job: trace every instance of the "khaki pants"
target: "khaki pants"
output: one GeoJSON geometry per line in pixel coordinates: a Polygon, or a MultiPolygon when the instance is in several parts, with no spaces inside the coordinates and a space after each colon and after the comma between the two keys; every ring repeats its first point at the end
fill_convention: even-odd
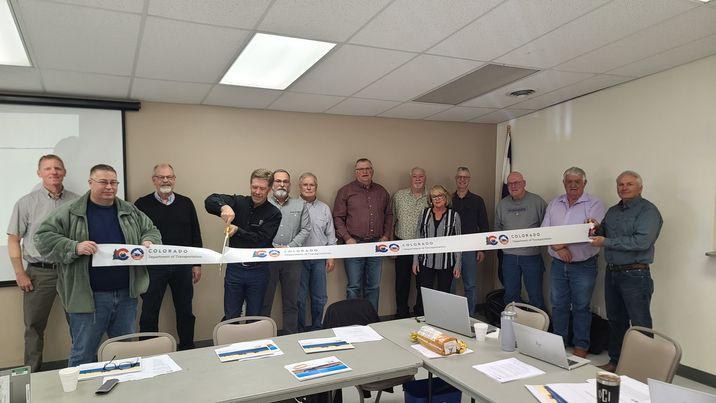
{"type": "Polygon", "coordinates": [[[30,265],[27,269],[27,273],[31,280],[33,285],[33,291],[24,293],[23,298],[23,306],[25,329],[24,337],[25,341],[24,358],[25,364],[31,367],[32,372],[36,372],[40,370],[42,362],[42,356],[44,345],[44,333],[48,320],[56,295],[57,271],[54,269],[48,269],[37,267],[30,265]]]}

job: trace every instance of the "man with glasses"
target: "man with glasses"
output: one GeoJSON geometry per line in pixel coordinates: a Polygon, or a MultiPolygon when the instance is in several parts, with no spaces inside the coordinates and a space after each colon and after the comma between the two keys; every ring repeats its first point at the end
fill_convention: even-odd
{"type": "MultiPolygon", "coordinates": [[[[502,264],[505,291],[504,300],[505,304],[512,302],[521,302],[521,293],[523,279],[528,295],[530,304],[544,310],[545,308],[542,290],[544,267],[539,246],[520,248],[505,249],[502,264]]],[[[544,218],[546,203],[539,195],[526,191],[526,182],[521,172],[510,172],[507,178],[509,195],[499,201],[496,207],[495,226],[495,231],[512,230],[540,227],[544,218]]]]}
{"type": "MultiPolygon", "coordinates": [[[[393,195],[392,204],[395,236],[395,240],[412,239],[417,238],[417,226],[424,209],[428,207],[428,198],[425,188],[426,177],[425,170],[419,167],[413,167],[410,172],[411,187],[399,190],[393,195]]],[[[413,256],[409,255],[396,256],[395,263],[395,274],[396,318],[406,318],[410,316],[410,311],[408,303],[412,274],[413,256]]],[[[416,281],[418,292],[420,288],[416,281]]]]}
{"type": "MultiPolygon", "coordinates": [[[[171,287],[172,297],[176,315],[176,324],[179,341],[177,348],[181,350],[194,348],[194,335],[195,317],[192,311],[193,287],[201,278],[201,265],[160,265],[147,267],[150,280],[148,291],[142,295],[142,310],[139,323],[141,332],[157,332],[160,310],[167,284],[171,287]]],[[[154,166],[152,180],[156,190],[149,194],[138,199],[134,204],[150,218],[161,233],[164,244],[181,246],[202,247],[201,232],[195,207],[190,198],[174,192],[176,177],[172,165],[165,163],[154,166]]]]}
{"type": "Polygon", "coordinates": [[[56,296],[57,272],[54,264],[45,261],[34,245],[33,237],[42,221],[56,208],[78,197],[76,194],[65,189],[63,183],[66,172],[63,161],[59,156],[48,154],[39,158],[37,174],[42,182],[42,186],[19,199],[14,206],[7,231],[9,256],[16,275],[16,282],[23,294],[23,313],[25,325],[24,340],[25,340],[24,361],[34,373],[41,370],[45,328],[56,296]],[[23,266],[23,259],[28,263],[27,270],[23,266]]]}
{"type": "MultiPolygon", "coordinates": [[[[311,230],[311,224],[307,208],[303,199],[290,197],[290,174],[285,170],[279,169],[273,172],[273,194],[268,201],[281,211],[281,220],[278,231],[272,242],[274,248],[302,247],[311,230]]],[[[298,331],[298,292],[301,276],[301,262],[284,261],[269,263],[269,279],[262,309],[262,316],[270,316],[274,299],[277,283],[281,282],[282,308],[282,327],[285,334],[292,334],[298,331]]]]}
{"type": "Polygon", "coordinates": [[[119,183],[115,169],[108,165],[100,164],[92,167],[88,182],[90,189],[84,196],[55,210],[40,226],[35,237],[37,248],[47,260],[58,263],[58,291],[69,318],[72,337],[72,344],[68,366],[76,366],[80,364],[96,361],[96,353],[104,333],[111,338],[135,332],[135,325],[138,297],[148,289],[149,277],[145,266],[93,267],[91,256],[97,252],[99,244],[111,243],[150,246],[161,242],[160,232],[148,217],[132,204],[116,197],[119,183]]]}
{"type": "MultiPolygon", "coordinates": [[[[393,214],[390,205],[390,196],[384,187],[372,181],[373,177],[373,167],[371,161],[366,158],[361,158],[356,161],[354,169],[355,175],[355,180],[345,185],[338,191],[334,204],[333,215],[337,236],[347,244],[375,242],[384,242],[392,238],[393,214]]],[[[364,257],[362,258],[346,258],[344,264],[347,277],[347,299],[363,298],[367,299],[377,312],[380,292],[381,266],[381,257],[364,257]]]]}
{"type": "MultiPolygon", "coordinates": [[[[469,191],[470,180],[471,178],[470,170],[466,167],[458,167],[457,172],[455,177],[457,189],[452,198],[452,207],[459,215],[461,219],[461,234],[469,234],[489,231],[489,226],[486,208],[483,198],[469,191]]],[[[461,256],[462,262],[462,271],[461,273],[465,295],[468,301],[469,312],[472,317],[474,313],[476,302],[476,288],[478,264],[484,260],[485,256],[484,252],[480,251],[464,251],[461,256]]],[[[455,293],[455,283],[454,281],[451,290],[455,293]]]]}

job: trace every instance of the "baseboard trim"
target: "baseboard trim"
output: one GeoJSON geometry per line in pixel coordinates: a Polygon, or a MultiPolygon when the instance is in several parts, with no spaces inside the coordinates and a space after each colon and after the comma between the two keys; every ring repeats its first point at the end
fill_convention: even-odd
{"type": "Polygon", "coordinates": [[[684,365],[680,365],[676,372],[676,374],[683,377],[688,379],[711,387],[716,388],[716,374],[712,374],[701,370],[684,365]]]}

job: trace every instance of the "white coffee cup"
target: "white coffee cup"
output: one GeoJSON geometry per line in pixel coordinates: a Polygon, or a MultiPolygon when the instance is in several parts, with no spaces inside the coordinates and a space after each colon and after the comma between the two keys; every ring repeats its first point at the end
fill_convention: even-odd
{"type": "Polygon", "coordinates": [[[488,328],[488,324],[480,322],[478,322],[473,325],[475,333],[476,339],[478,341],[485,341],[488,328]]]}
{"type": "Polygon", "coordinates": [[[70,367],[59,370],[59,375],[62,386],[64,392],[71,392],[76,390],[78,381],[79,373],[79,367],[70,367]]]}

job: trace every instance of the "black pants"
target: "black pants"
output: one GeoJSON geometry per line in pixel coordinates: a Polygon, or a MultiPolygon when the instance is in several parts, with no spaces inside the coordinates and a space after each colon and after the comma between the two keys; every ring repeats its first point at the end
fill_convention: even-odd
{"type": "Polygon", "coordinates": [[[402,255],[396,257],[395,264],[395,286],[396,306],[397,310],[396,315],[397,318],[406,318],[410,316],[410,309],[408,303],[412,277],[412,271],[413,255],[402,255]]]}
{"type": "Polygon", "coordinates": [[[191,266],[178,265],[158,266],[148,267],[150,282],[147,292],[142,295],[143,304],[140,319],[140,332],[154,332],[158,331],[159,312],[167,285],[171,288],[173,302],[175,307],[177,332],[179,337],[178,350],[194,348],[194,335],[195,317],[192,312],[193,284],[191,266]]]}
{"type": "MultiPolygon", "coordinates": [[[[417,280],[418,286],[434,289],[445,292],[450,292],[450,290],[453,278],[453,269],[445,269],[437,270],[425,267],[421,265],[418,273],[417,280]],[[434,285],[436,277],[437,279],[437,289],[434,285]]],[[[420,295],[416,302],[415,312],[418,317],[424,314],[422,300],[420,295]]]]}

